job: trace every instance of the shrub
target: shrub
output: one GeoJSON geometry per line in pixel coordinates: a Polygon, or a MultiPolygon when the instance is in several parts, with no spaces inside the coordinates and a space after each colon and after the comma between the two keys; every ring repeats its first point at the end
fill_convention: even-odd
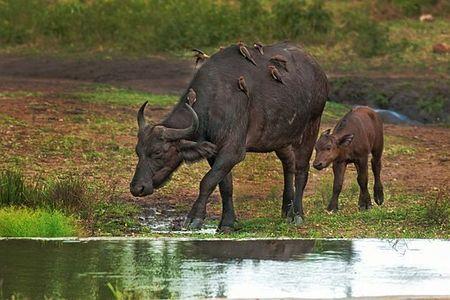
{"type": "Polygon", "coordinates": [[[71,1],[23,0],[1,0],[0,8],[0,41],[8,45],[33,44],[55,45],[78,50],[82,48],[102,51],[112,48],[123,52],[146,53],[153,51],[170,51],[195,47],[215,47],[242,40],[252,42],[258,40],[269,42],[275,39],[289,39],[314,40],[330,30],[333,24],[330,12],[324,9],[323,0],[279,0],[272,4],[265,1],[239,0],[235,1],[189,0],[137,0],[131,1],[109,0],[86,1],[76,0],[71,1]]]}
{"type": "Polygon", "coordinates": [[[0,205],[15,205],[24,203],[26,199],[26,187],[22,175],[18,172],[9,170],[4,172],[0,176],[0,205]]]}
{"type": "Polygon", "coordinates": [[[0,206],[15,205],[33,205],[41,200],[43,196],[43,190],[35,180],[31,183],[26,183],[24,177],[20,171],[12,170],[6,170],[0,174],[0,206]]]}
{"type": "Polygon", "coordinates": [[[323,8],[323,1],[314,1],[308,6],[305,0],[280,0],[275,3],[272,9],[276,26],[274,30],[275,38],[279,39],[306,40],[311,40],[314,33],[319,34],[327,33],[332,28],[333,24],[331,13],[323,8]]]}
{"type": "Polygon", "coordinates": [[[45,201],[48,206],[54,209],[58,209],[63,210],[69,213],[79,213],[85,210],[89,207],[89,203],[87,195],[87,187],[85,182],[79,178],[72,176],[67,176],[48,183],[47,191],[47,196],[45,201]]]}
{"type": "Polygon", "coordinates": [[[354,12],[346,14],[346,18],[347,22],[343,30],[353,37],[352,41],[352,45],[355,52],[362,57],[368,58],[385,53],[389,46],[389,28],[378,23],[368,18],[362,12],[354,12]]]}
{"type": "Polygon", "coordinates": [[[92,212],[92,198],[88,193],[87,185],[83,180],[74,176],[67,176],[50,181],[45,182],[36,180],[32,180],[26,181],[22,173],[18,171],[8,170],[0,174],[0,206],[9,206],[13,205],[20,206],[26,206],[34,208],[42,207],[43,208],[63,211],[69,214],[76,214],[86,219],[92,212]]]}

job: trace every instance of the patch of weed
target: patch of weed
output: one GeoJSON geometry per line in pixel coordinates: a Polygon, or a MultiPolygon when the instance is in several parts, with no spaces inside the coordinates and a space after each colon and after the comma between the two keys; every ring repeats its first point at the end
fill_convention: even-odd
{"type": "Polygon", "coordinates": [[[167,106],[175,104],[178,99],[178,96],[164,95],[158,95],[137,91],[113,87],[111,86],[101,86],[92,91],[78,92],[66,96],[84,101],[96,103],[105,103],[117,105],[134,105],[141,104],[148,100],[150,105],[163,106],[167,106]]]}
{"type": "Polygon", "coordinates": [[[4,207],[0,209],[0,236],[5,237],[67,237],[77,235],[81,233],[76,224],[76,221],[73,217],[67,216],[58,211],[50,211],[43,209],[32,209],[24,207],[4,207]]]}

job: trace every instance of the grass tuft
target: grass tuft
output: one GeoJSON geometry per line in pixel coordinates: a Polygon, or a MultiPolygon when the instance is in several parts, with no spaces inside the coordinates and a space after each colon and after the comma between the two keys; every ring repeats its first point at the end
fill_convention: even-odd
{"type": "Polygon", "coordinates": [[[83,101],[97,103],[105,103],[117,105],[134,105],[141,104],[146,101],[148,101],[150,105],[161,106],[167,106],[175,104],[178,100],[178,96],[166,95],[159,95],[143,92],[113,87],[111,86],[101,86],[92,91],[80,92],[68,95],[68,97],[74,98],[83,101]]]}
{"type": "Polygon", "coordinates": [[[76,221],[73,217],[67,216],[58,211],[51,211],[43,209],[32,209],[24,207],[5,207],[0,209],[0,236],[5,237],[64,237],[76,235],[80,233],[76,225],[76,221]]]}

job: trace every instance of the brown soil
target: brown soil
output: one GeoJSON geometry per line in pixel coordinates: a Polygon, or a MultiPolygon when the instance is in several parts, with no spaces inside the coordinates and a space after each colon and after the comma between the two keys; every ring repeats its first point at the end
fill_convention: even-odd
{"type": "Polygon", "coordinates": [[[185,88],[193,73],[194,64],[184,60],[170,60],[159,58],[152,58],[135,60],[129,59],[100,60],[72,59],[60,59],[41,57],[28,57],[0,56],[0,89],[9,90],[20,84],[21,90],[52,89],[69,88],[73,83],[86,82],[106,83],[156,93],[177,93],[185,88]]]}

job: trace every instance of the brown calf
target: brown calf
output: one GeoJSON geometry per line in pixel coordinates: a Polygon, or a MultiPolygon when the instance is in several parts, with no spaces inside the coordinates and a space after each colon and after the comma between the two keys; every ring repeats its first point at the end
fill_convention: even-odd
{"type": "Polygon", "coordinates": [[[337,124],[331,134],[331,128],[322,133],[315,146],[316,152],[316,156],[313,165],[318,170],[324,169],[333,163],[334,182],[333,185],[333,194],[327,209],[329,211],[338,211],[338,198],[342,188],[346,166],[349,163],[354,163],[358,172],[357,179],[360,188],[359,203],[359,208],[363,210],[371,208],[371,201],[368,189],[368,157],[371,152],[372,156],[372,168],[374,176],[374,196],[376,204],[380,205],[384,202],[383,189],[380,177],[381,167],[381,159],[383,148],[383,126],[382,121],[375,111],[368,107],[363,106],[359,106],[354,108],[343,117],[337,124]]]}

